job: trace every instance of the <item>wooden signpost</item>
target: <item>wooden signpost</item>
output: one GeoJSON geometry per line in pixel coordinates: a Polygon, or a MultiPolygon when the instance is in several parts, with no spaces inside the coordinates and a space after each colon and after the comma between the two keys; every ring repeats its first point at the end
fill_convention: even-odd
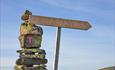
{"type": "Polygon", "coordinates": [[[31,24],[35,24],[49,26],[57,27],[57,35],[56,50],[55,55],[54,66],[54,70],[58,70],[58,65],[59,57],[60,43],[61,32],[61,28],[70,28],[74,29],[87,30],[90,28],[91,28],[91,26],[87,21],[73,20],[68,19],[56,18],[53,17],[39,16],[32,15],[28,17],[30,18],[28,19],[31,24]]]}
{"type": "Polygon", "coordinates": [[[48,26],[61,27],[66,28],[79,29],[83,30],[87,30],[92,26],[86,21],[74,20],[66,19],[59,18],[49,17],[41,16],[37,16],[31,15],[29,19],[29,22],[33,24],[43,25],[48,26]]]}

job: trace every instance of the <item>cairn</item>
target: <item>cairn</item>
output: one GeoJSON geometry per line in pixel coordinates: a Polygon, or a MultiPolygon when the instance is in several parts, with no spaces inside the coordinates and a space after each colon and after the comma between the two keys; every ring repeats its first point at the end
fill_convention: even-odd
{"type": "Polygon", "coordinates": [[[40,50],[42,38],[43,32],[42,28],[39,26],[34,25],[36,24],[30,24],[28,21],[30,15],[32,15],[32,13],[30,11],[26,10],[24,14],[23,14],[21,18],[21,19],[25,22],[21,24],[20,29],[20,34],[19,39],[21,48],[22,48],[21,50],[17,50],[17,53],[19,53],[19,57],[16,61],[16,64],[14,68],[16,70],[47,70],[46,67],[47,59],[45,57],[46,53],[45,50],[41,49],[40,50]]]}

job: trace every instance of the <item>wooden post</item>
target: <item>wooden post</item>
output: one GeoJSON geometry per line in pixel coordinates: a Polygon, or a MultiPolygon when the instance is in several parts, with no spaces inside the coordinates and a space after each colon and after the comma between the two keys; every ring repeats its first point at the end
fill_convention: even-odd
{"type": "Polygon", "coordinates": [[[58,27],[57,30],[57,38],[56,43],[56,47],[55,51],[56,49],[55,53],[54,64],[54,70],[58,70],[58,65],[59,57],[60,45],[61,32],[61,27],[58,27]]]}

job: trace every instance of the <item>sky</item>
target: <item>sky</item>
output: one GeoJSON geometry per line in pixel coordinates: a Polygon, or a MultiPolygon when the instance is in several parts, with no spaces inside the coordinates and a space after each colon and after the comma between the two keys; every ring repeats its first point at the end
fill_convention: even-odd
{"type": "MultiPolygon", "coordinates": [[[[19,35],[19,29],[20,25],[23,21],[20,18],[22,14],[23,14],[25,10],[30,10],[34,15],[51,16],[49,17],[65,18],[79,20],[89,21],[89,22],[92,26],[92,28],[86,31],[82,30],[78,30],[72,29],[62,28],[61,41],[60,49],[59,66],[59,70],[86,70],[97,70],[101,68],[111,66],[115,66],[115,0],[0,0],[0,69],[3,70],[13,70],[13,68],[15,64],[16,59],[18,59],[19,54],[16,53],[16,49],[17,50],[21,49],[20,46],[18,39],[19,35]]],[[[53,70],[53,65],[55,48],[56,32],[56,27],[42,26],[40,27],[42,27],[44,31],[42,45],[41,49],[45,49],[47,54],[46,57],[48,59],[47,68],[49,70],[53,70]]]]}

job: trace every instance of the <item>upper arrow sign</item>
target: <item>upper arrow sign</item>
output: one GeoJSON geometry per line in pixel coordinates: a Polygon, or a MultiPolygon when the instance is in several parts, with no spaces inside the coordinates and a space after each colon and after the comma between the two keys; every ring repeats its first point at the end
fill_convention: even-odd
{"type": "Polygon", "coordinates": [[[91,26],[87,21],[73,20],[67,19],[57,18],[51,17],[41,16],[37,16],[31,15],[29,18],[29,22],[33,24],[43,25],[48,26],[60,27],[67,28],[78,29],[83,30],[87,30],[92,27],[91,26]]]}

